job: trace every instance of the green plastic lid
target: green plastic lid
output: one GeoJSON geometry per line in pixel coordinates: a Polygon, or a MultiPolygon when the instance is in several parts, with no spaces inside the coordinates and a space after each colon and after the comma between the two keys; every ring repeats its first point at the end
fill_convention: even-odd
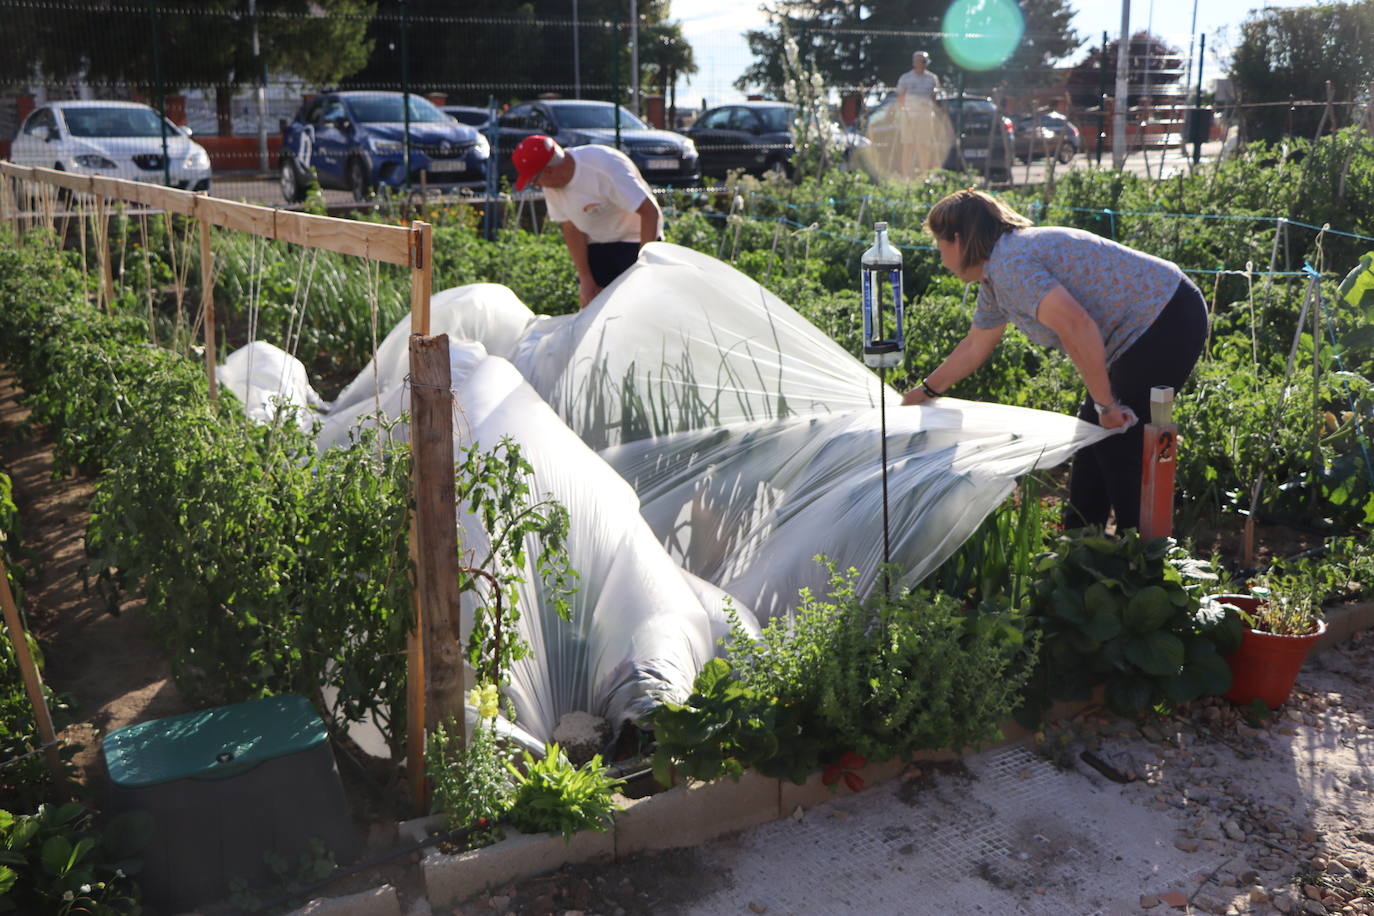
{"type": "Polygon", "coordinates": [[[327,739],[326,726],[303,696],[283,695],[130,725],[108,734],[102,745],[109,775],[114,784],[123,788],[145,787],[180,779],[220,779],[235,776],[266,761],[315,747],[327,739]]]}

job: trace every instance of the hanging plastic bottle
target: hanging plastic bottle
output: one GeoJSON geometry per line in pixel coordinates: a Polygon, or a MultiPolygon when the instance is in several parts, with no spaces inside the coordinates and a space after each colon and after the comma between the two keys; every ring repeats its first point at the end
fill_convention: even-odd
{"type": "Polygon", "coordinates": [[[891,368],[901,366],[904,353],[904,319],[902,285],[902,255],[888,240],[886,222],[875,222],[875,243],[861,257],[861,272],[863,311],[863,359],[866,366],[878,368],[891,368]],[[889,286],[891,299],[887,309],[883,308],[883,286],[889,286]],[[892,336],[886,336],[887,310],[891,310],[892,336]]]}

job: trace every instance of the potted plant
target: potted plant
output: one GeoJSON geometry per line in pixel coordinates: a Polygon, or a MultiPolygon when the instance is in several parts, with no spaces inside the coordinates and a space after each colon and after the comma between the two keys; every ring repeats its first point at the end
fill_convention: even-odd
{"type": "Polygon", "coordinates": [[[1227,660],[1232,672],[1232,686],[1223,696],[1239,706],[1249,706],[1258,698],[1272,710],[1287,701],[1302,665],[1313,644],[1327,629],[1322,616],[1320,588],[1310,575],[1271,573],[1251,587],[1249,594],[1210,595],[1209,600],[1235,609],[1245,626],[1241,645],[1227,660]]]}

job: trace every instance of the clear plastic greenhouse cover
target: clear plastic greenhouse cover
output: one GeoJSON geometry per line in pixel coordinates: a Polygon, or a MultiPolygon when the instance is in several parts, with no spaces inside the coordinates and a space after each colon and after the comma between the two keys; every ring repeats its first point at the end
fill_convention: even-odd
{"type": "MultiPolygon", "coordinates": [[[[519,627],[533,652],[514,669],[508,693],[516,708],[515,734],[528,744],[543,745],[566,712],[585,710],[619,724],[639,718],[663,696],[682,698],[728,628],[728,605],[753,629],[789,611],[803,586],[822,593],[829,574],[813,558],[823,554],[841,568],[854,567],[865,591],[877,580],[883,549],[879,396],[886,398],[891,557],[914,584],[956,550],[1029,470],[1056,465],[1109,432],[1066,415],[948,398],[920,407],[901,407],[898,392],[880,386],[876,375],[762,286],[714,258],[664,242],[645,246],[636,264],[577,315],[536,317],[504,285],[476,284],[440,292],[431,299],[431,334],[448,334],[457,413],[455,444],[494,447],[503,435],[516,441],[534,468],[532,491],[566,504],[571,515],[570,560],[581,577],[568,623],[558,618],[527,569],[519,627]]],[[[321,405],[297,360],[259,341],[228,357],[219,378],[260,419],[284,403],[321,420],[320,448],[346,443],[355,427],[408,410],[408,318],[391,331],[371,362],[331,405],[321,405]]],[[[485,536],[474,519],[459,517],[463,547],[485,554],[485,536]]]]}

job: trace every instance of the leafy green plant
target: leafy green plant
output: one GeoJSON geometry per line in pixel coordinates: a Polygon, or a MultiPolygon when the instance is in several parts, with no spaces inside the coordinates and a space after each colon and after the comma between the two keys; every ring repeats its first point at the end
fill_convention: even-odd
{"type": "Polygon", "coordinates": [[[130,879],[142,866],[136,857],[151,837],[152,819],[144,813],[132,812],[113,818],[102,831],[95,828],[93,813],[77,803],[39,807],[34,815],[17,815],[0,810],[0,912],[70,914],[136,914],[141,912],[137,885],[130,879]]]}
{"type": "Polygon", "coordinates": [[[797,709],[801,734],[820,742],[820,760],[831,762],[850,750],[869,760],[885,760],[917,749],[958,748],[992,739],[1015,704],[1032,659],[1017,616],[990,607],[977,614],[965,614],[955,598],[906,588],[861,599],[855,590],[853,570],[841,575],[831,567],[830,594],[822,601],[805,589],[790,620],[774,619],[756,644],[737,626],[726,649],[742,683],[797,709]]]}
{"type": "MultiPolygon", "coordinates": [[[[383,429],[361,432],[350,444],[320,454],[307,434],[288,422],[259,426],[247,420],[229,392],[210,402],[201,364],[149,343],[142,317],[103,314],[73,290],[74,279],[48,241],[34,234],[17,251],[0,245],[0,355],[20,374],[33,414],[53,431],[59,465],[99,471],[87,537],[89,567],[113,607],[127,590],[143,594],[155,636],[169,649],[179,686],[198,701],[222,704],[285,691],[313,697],[332,726],[373,716],[398,757],[403,753],[405,639],[411,623],[409,562],[404,548],[409,500],[409,449],[383,429]],[[320,687],[336,687],[338,699],[326,709],[320,687]]],[[[520,570],[527,557],[554,590],[554,606],[563,613],[574,576],[566,560],[567,510],[530,496],[530,467],[508,441],[491,453],[469,448],[456,469],[463,507],[488,528],[489,556],[468,558],[465,565],[520,570]]],[[[514,570],[501,578],[503,620],[481,607],[472,647],[476,658],[503,671],[526,650],[515,637],[514,570]]],[[[460,587],[478,590],[480,581],[469,578],[460,587]]]]}
{"type": "Polygon", "coordinates": [[[615,810],[620,810],[614,801],[613,792],[625,782],[610,775],[599,754],[580,767],[573,765],[557,743],[547,745],[542,759],[536,760],[527,750],[523,754],[523,770],[508,762],[507,767],[517,783],[508,816],[516,828],[525,833],[560,833],[569,844],[575,833],[587,829],[605,832],[610,828],[615,810]]]}
{"type": "Polygon", "coordinates": [[[822,764],[839,767],[836,779],[857,768],[855,760],[884,760],[918,749],[961,747],[992,739],[1015,704],[1033,657],[1017,617],[990,604],[978,613],[965,615],[953,598],[909,589],[861,600],[854,590],[853,573],[837,574],[832,567],[829,600],[819,600],[805,589],[791,619],[774,619],[756,643],[736,620],[726,651],[729,659],[714,659],[703,668],[686,703],[663,702],[650,719],[658,745],[654,760],[655,776],[666,785],[674,765],[680,775],[704,780],[749,769],[802,783],[822,764]]]}
{"type": "Polygon", "coordinates": [[[922,585],[964,601],[975,602],[986,596],[997,596],[1013,608],[1019,608],[1034,577],[1037,562],[1057,534],[1057,515],[1051,512],[1043,495],[1045,484],[1033,474],[1025,477],[1011,496],[989,515],[969,539],[939,567],[922,581],[922,585]]]}
{"type": "Polygon", "coordinates": [[[663,786],[673,785],[677,777],[707,781],[726,775],[737,780],[748,769],[755,768],[766,775],[785,776],[801,784],[819,764],[820,742],[802,732],[796,706],[781,706],[776,696],[748,686],[733,675],[730,663],[721,657],[708,660],[694,682],[693,691],[682,704],[664,700],[651,714],[648,723],[655,735],[655,751],[652,762],[655,779],[663,786]]]}
{"type": "Polygon", "coordinates": [[[1105,699],[1110,708],[1122,715],[1136,715],[1162,702],[1181,702],[1224,692],[1230,685],[1230,672],[1223,658],[1240,645],[1240,621],[1220,607],[1199,602],[1205,584],[1215,579],[1205,564],[1188,556],[1171,538],[1144,539],[1133,529],[1113,539],[1092,528],[1061,535],[1053,551],[1041,558],[1032,592],[1032,611],[1042,635],[1040,660],[1017,718],[1035,726],[1052,699],[1086,700],[1094,686],[1105,683],[1105,699]]]}
{"type": "Polygon", "coordinates": [[[511,804],[514,784],[507,765],[513,759],[510,749],[497,733],[491,719],[480,719],[472,731],[470,743],[463,748],[457,728],[438,726],[429,737],[426,752],[426,771],[432,782],[431,811],[444,814],[449,829],[477,827],[467,838],[467,848],[477,848],[497,841],[501,835],[497,822],[504,816],[511,804]]]}
{"type": "Polygon", "coordinates": [[[459,591],[488,592],[473,569],[487,571],[499,585],[502,601],[489,593],[475,611],[467,648],[469,662],[489,684],[502,685],[512,663],[527,656],[529,648],[519,637],[515,626],[521,616],[517,588],[522,583],[530,544],[538,548],[532,557],[534,573],[541,579],[549,599],[549,607],[564,620],[571,619],[568,598],[575,589],[577,575],[569,563],[566,541],[570,521],[566,507],[551,498],[534,499],[530,485],[534,469],[523,457],[517,443],[504,436],[491,451],[483,451],[475,444],[463,449],[456,467],[456,502],[480,522],[487,535],[486,553],[483,557],[467,556],[460,570],[459,591]]]}
{"type": "MultiPolygon", "coordinates": [[[[32,705],[22,681],[22,674],[13,644],[4,630],[0,628],[0,807],[15,810],[30,810],[45,798],[51,787],[50,775],[44,756],[32,705]]],[[[24,606],[23,575],[26,567],[20,561],[30,554],[21,548],[19,512],[12,498],[12,484],[8,475],[0,470],[0,556],[8,577],[11,592],[22,614],[24,606]]],[[[70,708],[68,698],[54,693],[45,683],[43,689],[45,700],[58,728],[63,726],[70,708]]],[[[30,655],[41,671],[43,667],[43,654],[32,632],[26,629],[24,636],[30,655]]],[[[66,758],[76,753],[77,747],[66,745],[60,751],[66,758]]]]}

